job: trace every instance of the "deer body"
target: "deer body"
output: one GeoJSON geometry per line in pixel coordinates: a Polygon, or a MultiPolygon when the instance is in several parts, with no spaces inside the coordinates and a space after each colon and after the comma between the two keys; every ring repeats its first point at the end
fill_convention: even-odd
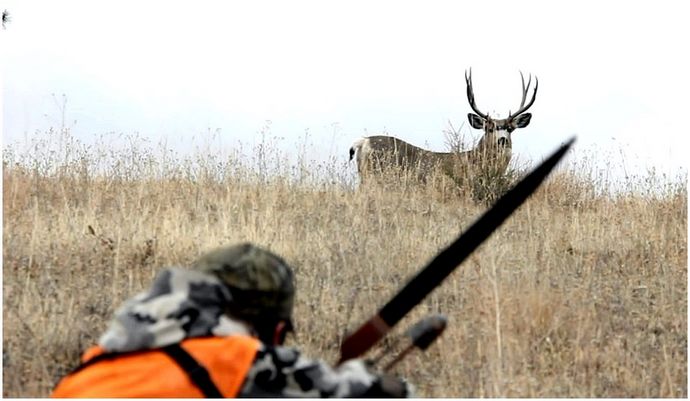
{"type": "Polygon", "coordinates": [[[361,181],[365,180],[365,176],[384,173],[388,171],[412,172],[413,176],[422,181],[426,181],[429,172],[438,167],[442,168],[452,163],[454,153],[434,152],[413,145],[392,136],[371,136],[362,138],[354,143],[350,149],[350,160],[356,157],[357,166],[361,181]]]}
{"type": "Polygon", "coordinates": [[[427,181],[430,173],[436,169],[440,169],[457,177],[463,174],[473,174],[473,170],[486,167],[490,165],[501,173],[505,172],[511,159],[512,143],[511,134],[515,129],[527,127],[531,119],[531,113],[524,113],[535,102],[538,85],[537,80],[531,101],[525,106],[525,103],[531,82],[531,76],[526,87],[522,73],[522,101],[516,113],[510,113],[507,119],[495,119],[478,110],[475,102],[470,70],[469,76],[466,72],[467,95],[468,101],[474,113],[468,113],[468,120],[473,128],[484,130],[484,134],[473,149],[465,152],[435,152],[423,149],[391,136],[372,136],[359,139],[350,147],[350,160],[356,157],[357,166],[361,183],[366,180],[365,176],[376,175],[395,170],[402,172],[411,172],[413,177],[423,182],[427,181]]]}
{"type": "Polygon", "coordinates": [[[435,152],[418,147],[392,136],[371,136],[359,139],[350,147],[350,161],[355,157],[361,182],[366,181],[371,175],[380,175],[387,172],[396,171],[403,173],[409,173],[411,177],[425,183],[431,174],[436,170],[457,175],[466,174],[475,169],[481,168],[487,163],[497,163],[503,171],[507,168],[512,153],[508,146],[501,149],[493,149],[492,143],[488,141],[480,141],[474,149],[463,152],[435,152]]]}

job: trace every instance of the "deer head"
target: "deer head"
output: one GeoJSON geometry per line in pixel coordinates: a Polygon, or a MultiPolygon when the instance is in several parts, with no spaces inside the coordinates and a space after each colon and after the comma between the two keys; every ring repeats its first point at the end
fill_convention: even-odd
{"type": "Polygon", "coordinates": [[[509,156],[512,146],[511,133],[518,128],[524,128],[529,124],[531,117],[531,113],[524,113],[531,107],[535,100],[538,87],[538,80],[535,76],[535,85],[533,94],[531,100],[525,105],[526,98],[531,84],[531,74],[526,87],[522,72],[520,72],[522,83],[522,99],[520,105],[515,113],[509,112],[508,118],[502,119],[496,119],[492,118],[486,113],[482,113],[476,105],[475,101],[470,68],[469,75],[467,70],[465,74],[467,89],[467,97],[472,110],[476,113],[468,113],[469,124],[474,128],[484,130],[484,135],[480,140],[476,149],[480,151],[505,151],[509,156]]]}

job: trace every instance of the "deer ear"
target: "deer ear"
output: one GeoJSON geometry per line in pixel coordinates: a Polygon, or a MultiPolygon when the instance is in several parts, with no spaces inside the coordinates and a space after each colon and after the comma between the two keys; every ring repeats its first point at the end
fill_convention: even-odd
{"type": "Polygon", "coordinates": [[[515,126],[518,128],[522,128],[526,127],[529,123],[532,117],[531,113],[524,113],[526,114],[519,115],[515,120],[515,126]]]}
{"type": "Polygon", "coordinates": [[[468,119],[471,126],[476,129],[483,129],[484,125],[484,121],[481,117],[477,115],[472,113],[468,113],[468,119]]]}

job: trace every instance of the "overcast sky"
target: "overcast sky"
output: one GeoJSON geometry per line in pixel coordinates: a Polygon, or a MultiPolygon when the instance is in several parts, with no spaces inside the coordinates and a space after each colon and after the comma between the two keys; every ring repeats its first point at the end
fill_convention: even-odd
{"type": "Polygon", "coordinates": [[[520,71],[539,76],[539,90],[530,126],[513,134],[514,154],[523,159],[539,159],[571,135],[577,135],[579,151],[595,151],[603,162],[624,155],[627,172],[653,168],[673,175],[686,167],[690,86],[688,3],[684,1],[626,2],[435,1],[403,2],[312,1],[252,2],[27,1],[0,1],[0,8],[9,10],[12,19],[0,33],[0,59],[2,64],[3,142],[13,142],[30,133],[60,124],[61,113],[52,95],[67,97],[66,117],[76,135],[86,140],[107,132],[135,133],[155,139],[166,137],[170,145],[220,129],[220,146],[232,147],[238,140],[251,145],[269,120],[270,132],[290,147],[308,132],[317,149],[316,158],[335,153],[345,158],[350,144],[360,136],[384,132],[432,150],[445,151],[443,130],[450,122],[474,140],[481,135],[465,123],[470,110],[465,94],[464,70],[472,66],[477,106],[503,117],[520,103],[520,71]]]}

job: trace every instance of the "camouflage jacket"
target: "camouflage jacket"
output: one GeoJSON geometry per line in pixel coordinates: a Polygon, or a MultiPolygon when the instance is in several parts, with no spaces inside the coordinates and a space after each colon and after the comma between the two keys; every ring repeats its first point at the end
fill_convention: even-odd
{"type": "Polygon", "coordinates": [[[258,352],[254,363],[247,376],[239,397],[307,397],[312,398],[335,397],[341,398],[352,397],[379,397],[402,396],[413,397],[413,388],[403,380],[397,394],[391,394],[386,388],[382,381],[382,377],[369,369],[363,360],[354,360],[348,361],[337,367],[333,368],[321,360],[313,360],[302,356],[298,350],[288,347],[273,347],[263,346],[258,352]]]}
{"type": "MultiPolygon", "coordinates": [[[[167,268],[157,276],[149,290],[141,293],[126,301],[116,312],[106,331],[99,339],[99,345],[107,352],[125,352],[160,348],[190,338],[209,336],[256,335],[250,326],[223,313],[223,305],[233,301],[232,294],[213,276],[196,271],[177,268],[167,268]]],[[[243,397],[342,397],[360,397],[413,396],[413,389],[406,381],[373,372],[363,360],[350,360],[334,368],[322,361],[306,358],[296,349],[283,346],[269,346],[262,343],[238,396],[243,397]]]]}

